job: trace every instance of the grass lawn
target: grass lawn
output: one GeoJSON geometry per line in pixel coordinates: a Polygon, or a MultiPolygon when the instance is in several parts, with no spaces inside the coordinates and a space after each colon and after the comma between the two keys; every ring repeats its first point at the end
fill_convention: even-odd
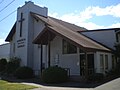
{"type": "Polygon", "coordinates": [[[38,88],[34,86],[21,84],[17,83],[13,83],[2,80],[0,80],[0,90],[27,90],[35,88],[38,88]]]}

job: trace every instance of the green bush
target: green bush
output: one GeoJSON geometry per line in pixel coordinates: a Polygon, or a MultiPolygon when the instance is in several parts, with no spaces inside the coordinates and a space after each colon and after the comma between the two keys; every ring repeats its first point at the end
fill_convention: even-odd
{"type": "Polygon", "coordinates": [[[10,58],[10,59],[6,66],[6,73],[9,74],[13,74],[16,69],[20,67],[20,59],[16,57],[12,57],[14,58],[10,58]]]}
{"type": "Polygon", "coordinates": [[[3,59],[0,59],[0,72],[3,72],[4,71],[6,67],[7,61],[5,58],[1,58],[3,59]]]}
{"type": "Polygon", "coordinates": [[[60,67],[50,67],[46,69],[42,72],[42,77],[41,78],[43,82],[48,83],[55,83],[66,82],[68,78],[67,71],[60,67]]]}
{"type": "Polygon", "coordinates": [[[95,73],[91,75],[88,77],[89,82],[90,81],[98,81],[98,82],[103,80],[104,79],[104,75],[101,73],[95,73]]]}
{"type": "Polygon", "coordinates": [[[20,79],[28,79],[33,77],[34,76],[33,71],[31,68],[24,66],[25,67],[21,67],[16,70],[14,74],[15,76],[16,77],[20,79]]]}

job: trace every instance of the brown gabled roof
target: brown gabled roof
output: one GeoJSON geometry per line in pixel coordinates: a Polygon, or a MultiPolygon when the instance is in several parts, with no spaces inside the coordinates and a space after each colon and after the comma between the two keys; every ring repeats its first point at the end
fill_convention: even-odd
{"type": "Polygon", "coordinates": [[[55,22],[69,29],[70,30],[78,32],[79,31],[87,31],[87,29],[86,28],[75,25],[61,20],[48,16],[49,17],[44,17],[42,16],[31,12],[31,14],[34,18],[38,19],[36,18],[40,19],[38,18],[40,17],[42,21],[46,23],[49,22],[49,19],[53,20],[55,22]]]}
{"type": "MultiPolygon", "coordinates": [[[[96,50],[111,51],[111,50],[107,48],[92,40],[88,38],[83,35],[78,33],[78,32],[73,31],[75,30],[71,30],[71,28],[66,27],[63,25],[57,22],[50,17],[46,18],[36,14],[33,14],[34,17],[43,21],[46,23],[46,29],[43,29],[46,31],[43,31],[44,33],[48,31],[49,31],[62,37],[63,38],[68,40],[74,43],[75,44],[80,46],[80,47],[96,50]]],[[[43,34],[42,36],[41,32],[33,42],[34,43],[38,44],[41,42],[39,42],[42,38],[43,34]]]]}
{"type": "Polygon", "coordinates": [[[11,41],[13,36],[16,31],[16,21],[12,28],[7,37],[5,40],[6,41],[10,42],[11,41]]]}
{"type": "Polygon", "coordinates": [[[106,31],[112,31],[112,30],[116,32],[119,31],[120,31],[120,28],[109,28],[105,29],[100,29],[88,30],[84,31],[86,30],[82,31],[77,31],[81,33],[84,32],[93,32],[106,31]]]}
{"type": "Polygon", "coordinates": [[[58,19],[52,17],[48,17],[50,18],[56,22],[66,27],[67,28],[71,29],[69,30],[78,31],[88,31],[86,28],[78,26],[74,24],[69,23],[58,19]]]}

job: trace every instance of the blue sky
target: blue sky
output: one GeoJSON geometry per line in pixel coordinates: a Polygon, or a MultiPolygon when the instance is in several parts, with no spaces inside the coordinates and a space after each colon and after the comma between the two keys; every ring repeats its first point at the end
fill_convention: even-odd
{"type": "MultiPolygon", "coordinates": [[[[93,29],[110,28],[120,28],[120,0],[31,0],[31,1],[40,6],[47,7],[49,12],[48,11],[48,15],[65,21],[75,24],[79,26],[84,27],[90,30],[93,29]]],[[[7,5],[14,0],[0,0],[0,40],[0,44],[5,43],[4,41],[12,27],[16,19],[16,16],[17,12],[15,12],[11,15],[5,19],[3,20],[1,20],[12,12],[14,11],[19,7],[25,4],[25,0],[16,0],[10,5],[2,11],[1,10],[7,5]],[[1,3],[1,1],[2,1],[4,2],[1,3]]]]}

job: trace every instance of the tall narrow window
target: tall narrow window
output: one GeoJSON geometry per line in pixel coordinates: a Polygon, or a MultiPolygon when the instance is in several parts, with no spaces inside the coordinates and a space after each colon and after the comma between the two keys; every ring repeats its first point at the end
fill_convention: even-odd
{"type": "Polygon", "coordinates": [[[108,69],[108,55],[105,55],[105,69],[108,69]]]}
{"type": "Polygon", "coordinates": [[[100,54],[100,68],[102,72],[104,69],[104,59],[103,54],[100,54]]]}
{"type": "Polygon", "coordinates": [[[77,47],[74,45],[73,45],[65,40],[63,40],[63,46],[62,44],[63,48],[63,54],[72,54],[77,53],[77,47]]]}
{"type": "Polygon", "coordinates": [[[118,32],[116,35],[116,41],[117,43],[119,38],[118,37],[118,32]]]}
{"type": "Polygon", "coordinates": [[[118,33],[118,41],[120,44],[120,33],[118,33]]]}
{"type": "Polygon", "coordinates": [[[115,59],[113,54],[112,56],[112,67],[114,70],[115,66],[115,59]]]}
{"type": "Polygon", "coordinates": [[[15,53],[15,42],[13,45],[13,53],[15,53]]]}
{"type": "Polygon", "coordinates": [[[116,68],[117,60],[113,54],[112,57],[112,67],[114,70],[115,66],[116,68]]]}
{"type": "Polygon", "coordinates": [[[62,44],[63,50],[63,54],[67,54],[67,50],[68,46],[67,48],[67,43],[64,39],[63,42],[63,46],[62,44]]]}
{"type": "Polygon", "coordinates": [[[22,27],[24,19],[23,17],[23,13],[21,13],[21,17],[19,21],[20,23],[20,37],[22,37],[22,27]]]}

